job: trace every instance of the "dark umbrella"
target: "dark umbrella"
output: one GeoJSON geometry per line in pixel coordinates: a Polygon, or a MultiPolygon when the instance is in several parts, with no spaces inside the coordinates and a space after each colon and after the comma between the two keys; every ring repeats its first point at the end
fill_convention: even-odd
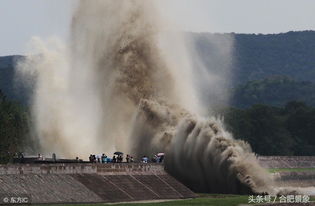
{"type": "Polygon", "coordinates": [[[123,153],[121,152],[115,152],[114,155],[123,155],[123,153]]]}

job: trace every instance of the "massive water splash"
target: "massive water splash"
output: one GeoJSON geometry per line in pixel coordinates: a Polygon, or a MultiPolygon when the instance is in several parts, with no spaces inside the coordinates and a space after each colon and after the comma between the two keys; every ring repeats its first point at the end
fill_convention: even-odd
{"type": "Polygon", "coordinates": [[[33,41],[39,55],[30,55],[19,66],[21,76],[34,75],[36,79],[33,102],[33,113],[36,131],[43,153],[56,153],[63,156],[72,157],[76,156],[87,157],[90,153],[111,152],[120,150],[139,156],[143,154],[149,155],[162,151],[166,151],[165,167],[169,172],[192,188],[197,191],[236,193],[250,192],[261,193],[274,193],[270,177],[258,164],[248,144],[233,139],[232,135],[226,132],[221,122],[214,118],[202,117],[204,109],[198,98],[192,74],[197,68],[192,69],[189,59],[189,52],[185,50],[184,42],[166,41],[163,23],[159,18],[152,1],[140,0],[121,1],[103,0],[81,0],[73,16],[69,44],[64,45],[55,39],[45,43],[35,37],[33,41]],[[176,49],[181,54],[184,59],[175,58],[176,49]],[[173,55],[167,49],[171,43],[173,55]]]}
{"type": "Polygon", "coordinates": [[[162,23],[158,18],[152,3],[141,1],[99,1],[81,1],[73,16],[71,27],[70,42],[64,46],[58,39],[52,39],[45,43],[36,37],[33,41],[33,45],[40,55],[28,57],[25,62],[20,62],[20,74],[26,75],[33,74],[37,77],[33,101],[33,111],[38,137],[45,152],[57,152],[64,156],[86,155],[97,152],[105,151],[112,152],[116,150],[130,152],[130,133],[133,127],[133,118],[141,99],[149,99],[162,103],[175,104],[190,111],[199,112],[200,107],[191,83],[189,67],[176,65],[174,60],[166,57],[168,52],[161,49],[164,38],[161,34],[162,23]]]}

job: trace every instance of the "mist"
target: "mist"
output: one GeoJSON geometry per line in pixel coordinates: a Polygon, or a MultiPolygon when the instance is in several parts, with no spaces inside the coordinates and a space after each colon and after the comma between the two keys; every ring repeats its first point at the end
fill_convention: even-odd
{"type": "Polygon", "coordinates": [[[254,153],[246,142],[235,140],[231,134],[225,130],[223,122],[215,117],[209,117],[209,109],[213,103],[212,98],[217,98],[228,103],[228,94],[224,92],[227,84],[231,78],[230,63],[224,64],[225,60],[232,58],[233,38],[227,38],[223,40],[217,38],[209,39],[213,46],[213,55],[208,56],[214,66],[210,69],[205,67],[197,52],[192,46],[190,37],[173,27],[171,31],[168,29],[170,24],[161,18],[160,11],[153,2],[144,0],[124,1],[97,0],[93,1],[81,0],[75,10],[72,19],[69,42],[64,44],[57,38],[44,41],[38,38],[33,38],[32,45],[38,55],[30,55],[19,63],[19,77],[31,76],[36,79],[32,104],[33,126],[43,154],[55,153],[63,157],[79,157],[85,159],[91,154],[103,153],[110,154],[116,151],[121,151],[133,155],[138,158],[145,154],[149,156],[161,152],[166,152],[165,169],[195,191],[206,192],[239,193],[275,193],[270,175],[258,164],[254,153]],[[208,91],[212,94],[208,98],[208,91]]]}

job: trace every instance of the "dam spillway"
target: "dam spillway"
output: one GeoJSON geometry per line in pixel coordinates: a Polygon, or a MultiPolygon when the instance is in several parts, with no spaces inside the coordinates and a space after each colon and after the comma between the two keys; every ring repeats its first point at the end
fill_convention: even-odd
{"type": "Polygon", "coordinates": [[[22,164],[0,165],[0,194],[11,196],[27,195],[30,199],[30,203],[76,203],[117,202],[124,202],[146,200],[180,199],[197,197],[192,191],[164,171],[163,165],[159,164],[147,164],[133,163],[127,164],[123,163],[119,164],[113,164],[74,163],[70,164],[22,164]]]}
{"type": "MultiPolygon", "coordinates": [[[[28,164],[14,164],[0,165],[0,199],[5,195],[26,195],[30,197],[31,203],[94,203],[129,202],[147,200],[155,200],[176,199],[195,198],[197,195],[184,185],[166,172],[163,164],[151,163],[146,164],[140,163],[108,163],[104,164],[94,163],[32,163],[28,164]]],[[[315,180],[315,170],[310,168],[314,168],[315,157],[279,156],[258,156],[257,158],[261,166],[267,169],[279,169],[279,171],[272,173],[274,180],[281,186],[309,187],[314,186],[315,180]],[[282,170],[285,168],[289,170],[282,170]]]]}

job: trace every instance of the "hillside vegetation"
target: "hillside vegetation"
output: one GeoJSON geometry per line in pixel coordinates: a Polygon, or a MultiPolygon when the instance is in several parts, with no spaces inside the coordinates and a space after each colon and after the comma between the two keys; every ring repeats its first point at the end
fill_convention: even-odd
{"type": "Polygon", "coordinates": [[[254,152],[263,155],[315,155],[315,108],[305,105],[305,103],[293,101],[288,103],[285,107],[276,107],[260,104],[254,105],[246,109],[230,108],[226,108],[222,111],[218,111],[218,115],[223,116],[228,130],[233,134],[235,138],[244,140],[250,143],[254,152]]]}
{"type": "Polygon", "coordinates": [[[234,68],[237,79],[237,81],[242,82],[261,79],[275,75],[287,76],[299,81],[315,81],[315,31],[305,31],[303,32],[291,32],[279,34],[259,35],[249,35],[243,34],[235,35],[235,52],[236,64],[234,68]]]}
{"type": "MultiPolygon", "coordinates": [[[[216,114],[224,117],[228,130],[232,132],[237,139],[242,139],[249,142],[256,153],[263,155],[315,155],[315,31],[304,31],[302,32],[291,32],[280,34],[265,35],[245,34],[228,34],[190,33],[194,47],[207,69],[219,74],[223,70],[232,66],[233,79],[228,85],[231,92],[230,105],[220,105],[221,110],[215,110],[216,114]],[[232,37],[234,41],[234,58],[228,59],[221,58],[217,53],[218,49],[227,47],[232,37]]],[[[23,56],[0,57],[0,162],[7,162],[15,152],[35,149],[32,141],[29,126],[31,121],[27,102],[30,98],[31,91],[15,86],[14,82],[15,64],[23,56]]],[[[212,88],[205,88],[205,92],[210,92],[212,88]]]]}
{"type": "Polygon", "coordinates": [[[255,104],[264,104],[276,106],[284,106],[287,102],[294,101],[300,101],[304,102],[308,105],[315,106],[315,83],[308,81],[298,81],[291,78],[280,76],[272,77],[260,80],[254,80],[238,86],[232,90],[231,104],[236,107],[243,108],[248,107],[255,104]]]}
{"type": "MultiPolygon", "coordinates": [[[[277,106],[282,106],[288,101],[296,100],[305,101],[307,104],[315,106],[314,99],[315,67],[315,31],[303,31],[299,32],[292,32],[277,34],[270,34],[266,35],[258,34],[221,34],[199,33],[188,33],[192,40],[191,42],[194,47],[196,52],[204,64],[204,66],[214,74],[224,73],[231,66],[232,79],[228,84],[232,92],[232,97],[231,102],[233,106],[240,107],[246,107],[258,103],[262,103],[277,106]],[[222,58],[220,52],[225,53],[224,48],[228,47],[230,39],[234,39],[232,59],[222,58]]],[[[6,95],[10,99],[14,99],[26,103],[29,98],[30,91],[15,86],[14,81],[14,67],[16,63],[23,56],[9,56],[5,57],[0,57],[0,88],[6,95]]],[[[199,66],[196,62],[194,66],[199,66]]],[[[206,88],[205,92],[210,90],[206,88]]]]}
{"type": "Polygon", "coordinates": [[[22,56],[17,55],[15,56],[10,56],[0,57],[0,90],[5,94],[8,99],[15,100],[21,103],[26,104],[29,99],[31,92],[29,89],[21,87],[15,80],[16,66],[18,61],[24,57],[22,56]]]}
{"type": "Polygon", "coordinates": [[[30,120],[30,116],[27,108],[19,103],[8,100],[4,94],[0,91],[0,163],[8,162],[12,158],[15,153],[22,151],[28,151],[32,150],[35,145],[31,138],[30,127],[29,128],[30,120]]]}

